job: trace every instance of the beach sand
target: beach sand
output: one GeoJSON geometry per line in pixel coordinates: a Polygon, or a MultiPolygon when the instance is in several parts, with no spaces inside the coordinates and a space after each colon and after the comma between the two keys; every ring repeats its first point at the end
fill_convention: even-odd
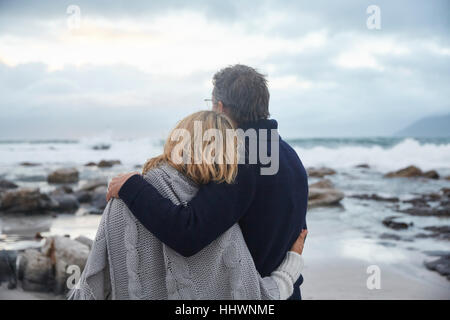
{"type": "Polygon", "coordinates": [[[20,288],[13,289],[11,290],[7,288],[7,283],[2,283],[0,286],[0,300],[59,300],[64,299],[64,296],[58,296],[50,293],[32,292],[25,291],[20,288]]]}
{"type": "MultiPolygon", "coordinates": [[[[304,281],[301,287],[302,299],[431,299],[450,299],[450,282],[444,277],[427,269],[422,262],[438,258],[429,256],[423,252],[412,247],[413,243],[408,242],[382,241],[376,236],[372,237],[365,230],[361,230],[351,227],[340,219],[336,218],[337,212],[334,220],[328,212],[311,211],[308,226],[309,231],[303,254],[305,263],[303,273],[304,281]],[[380,289],[368,289],[367,280],[373,273],[367,273],[367,267],[376,265],[380,272],[380,289]]],[[[426,242],[420,246],[427,247],[426,242]]]]}
{"type": "Polygon", "coordinates": [[[303,299],[308,300],[312,299],[341,300],[363,299],[376,300],[384,299],[388,300],[395,299],[405,300],[418,299],[450,299],[450,285],[445,283],[447,280],[439,275],[431,273],[425,278],[411,277],[404,273],[396,270],[392,266],[386,265],[379,265],[381,272],[380,289],[375,289],[369,290],[366,284],[367,278],[371,275],[365,272],[369,264],[357,260],[347,259],[340,259],[332,261],[315,261],[310,263],[306,262],[305,268],[303,273],[304,281],[301,287],[303,299]],[[434,278],[431,282],[429,278],[434,278]]]}

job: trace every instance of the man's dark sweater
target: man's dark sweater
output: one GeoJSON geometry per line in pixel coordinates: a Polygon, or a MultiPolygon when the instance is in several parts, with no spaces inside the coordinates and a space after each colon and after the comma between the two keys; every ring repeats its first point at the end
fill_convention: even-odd
{"type": "MultiPolygon", "coordinates": [[[[130,210],[144,226],[165,244],[184,256],[190,256],[200,251],[233,225],[238,222],[242,230],[244,238],[255,263],[256,268],[262,277],[270,275],[279,265],[297,238],[302,229],[306,229],[306,216],[308,193],[307,174],[296,152],[279,137],[279,170],[273,175],[261,175],[261,164],[240,164],[235,183],[231,184],[221,183],[211,183],[201,186],[197,194],[186,206],[173,204],[170,200],[163,198],[153,186],[149,184],[139,175],[131,176],[119,191],[119,197],[126,203],[130,210]]],[[[277,122],[273,120],[260,120],[240,127],[244,129],[277,129],[277,122]]],[[[294,292],[291,299],[301,299],[299,286],[304,281],[301,275],[294,287],[294,292]]],[[[269,140],[268,155],[271,151],[270,138],[269,140]]]]}

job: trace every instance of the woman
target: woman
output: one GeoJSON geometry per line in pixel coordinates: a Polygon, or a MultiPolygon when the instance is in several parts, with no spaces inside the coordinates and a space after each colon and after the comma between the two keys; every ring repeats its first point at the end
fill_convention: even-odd
{"type": "MultiPolygon", "coordinates": [[[[184,257],[162,243],[140,224],[120,199],[111,199],[105,209],[89,258],[77,287],[70,292],[69,299],[286,299],[293,293],[293,285],[300,275],[303,264],[301,256],[306,230],[302,232],[298,239],[281,264],[270,276],[262,278],[257,271],[238,224],[234,225],[200,252],[190,257],[184,257]]],[[[223,114],[212,111],[201,111],[193,114],[180,121],[165,143],[163,154],[147,161],[143,169],[143,177],[164,196],[176,204],[185,204],[194,197],[200,185],[212,182],[232,184],[237,172],[237,143],[235,139],[221,144],[218,137],[227,138],[227,130],[234,130],[232,122],[223,114]],[[206,132],[210,133],[212,128],[217,134],[214,139],[201,139],[199,144],[194,137],[204,137],[206,132]],[[194,156],[200,154],[201,161],[190,161],[194,156]],[[213,146],[224,147],[219,150],[213,146]],[[197,120],[202,126],[196,125],[197,120]]]]}

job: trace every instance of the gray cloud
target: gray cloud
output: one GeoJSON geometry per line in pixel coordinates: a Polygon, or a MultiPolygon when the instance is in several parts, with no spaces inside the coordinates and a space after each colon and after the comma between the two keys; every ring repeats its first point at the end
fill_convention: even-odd
{"type": "MultiPolygon", "coordinates": [[[[269,75],[269,84],[273,78],[293,76],[312,83],[312,88],[271,89],[271,114],[280,121],[281,133],[290,136],[325,136],[384,135],[393,133],[422,116],[450,111],[447,91],[450,86],[450,56],[434,52],[425,46],[430,43],[449,49],[450,5],[448,1],[376,1],[382,11],[382,29],[378,31],[367,31],[365,9],[374,1],[282,1],[263,1],[255,5],[254,1],[181,1],[64,1],[56,2],[0,1],[0,35],[16,35],[24,37],[51,37],[46,21],[64,18],[67,5],[76,4],[81,7],[83,15],[101,16],[110,19],[121,17],[146,20],[171,12],[186,9],[201,12],[208,18],[224,25],[240,24],[248,34],[262,34],[276,38],[294,39],[312,31],[327,30],[327,39],[323,46],[295,53],[281,53],[270,56],[256,66],[269,75]],[[384,70],[365,68],[348,69],[336,65],[335,60],[341,53],[349,51],[364,38],[375,39],[379,37],[391,37],[411,50],[410,54],[402,55],[373,53],[374,57],[384,70]],[[282,19],[270,26],[265,25],[265,17],[282,13],[282,19]],[[269,72],[271,64],[275,69],[269,72]]],[[[78,136],[112,128],[117,129],[118,135],[162,134],[184,115],[204,107],[202,100],[210,94],[204,83],[210,81],[213,71],[201,71],[181,77],[159,77],[125,65],[66,67],[59,71],[49,72],[44,64],[34,63],[10,67],[0,63],[0,138],[29,137],[78,136]]]]}
{"type": "Polygon", "coordinates": [[[167,13],[172,11],[191,10],[204,13],[208,18],[225,22],[237,22],[241,24],[249,24],[251,30],[258,32],[258,26],[264,26],[264,14],[280,11],[289,13],[284,22],[272,31],[284,35],[297,35],[302,32],[319,29],[325,27],[336,33],[351,30],[365,31],[366,9],[369,5],[377,5],[381,8],[383,28],[388,32],[393,32],[418,35],[429,35],[434,32],[446,36],[450,27],[450,2],[445,0],[425,1],[417,1],[400,0],[396,1],[382,0],[375,1],[369,0],[358,0],[336,1],[318,0],[314,1],[302,0],[271,0],[261,1],[243,0],[239,1],[227,0],[193,0],[189,1],[179,0],[152,1],[102,0],[93,1],[87,0],[65,0],[59,1],[43,0],[38,2],[29,0],[1,0],[0,4],[1,30],[21,29],[31,31],[27,26],[34,21],[62,18],[66,16],[66,8],[73,4],[80,6],[83,14],[90,16],[102,16],[110,19],[125,17],[136,19],[146,19],[167,13]]]}
{"type": "Polygon", "coordinates": [[[83,136],[113,128],[118,136],[127,137],[138,135],[155,134],[162,135],[187,113],[206,108],[203,98],[209,96],[209,91],[199,84],[210,78],[210,74],[198,73],[182,79],[156,77],[128,66],[118,65],[106,67],[96,67],[92,66],[77,68],[70,67],[63,70],[50,72],[42,64],[28,64],[12,67],[0,64],[0,94],[2,98],[0,105],[0,136],[4,139],[34,137],[42,137],[49,138],[57,136],[66,138],[83,136]]]}

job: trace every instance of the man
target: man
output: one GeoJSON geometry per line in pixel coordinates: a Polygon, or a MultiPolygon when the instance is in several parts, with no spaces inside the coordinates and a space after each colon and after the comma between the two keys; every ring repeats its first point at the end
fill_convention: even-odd
{"type": "MultiPolygon", "coordinates": [[[[221,70],[213,76],[213,109],[229,116],[241,130],[256,130],[256,139],[249,139],[245,144],[245,163],[239,165],[238,173],[234,184],[212,183],[202,186],[197,194],[186,206],[173,204],[170,200],[163,198],[154,187],[147,183],[140,175],[133,173],[113,178],[108,189],[107,199],[114,197],[120,197],[140,222],[161,241],[182,255],[189,256],[196,254],[238,221],[258,272],[264,277],[275,270],[299,235],[301,230],[306,228],[306,216],[308,192],[307,174],[295,151],[277,135],[277,121],[268,119],[269,93],[265,77],[254,69],[243,65],[234,65],[221,70]],[[260,157],[261,148],[265,149],[268,156],[276,156],[276,171],[263,174],[268,165],[260,157]],[[258,155],[256,163],[250,161],[252,157],[250,144],[256,140],[258,155]],[[270,131],[276,132],[275,137],[270,131]]],[[[301,299],[300,288],[303,279],[301,275],[294,287],[294,292],[291,299],[301,299]]]]}

